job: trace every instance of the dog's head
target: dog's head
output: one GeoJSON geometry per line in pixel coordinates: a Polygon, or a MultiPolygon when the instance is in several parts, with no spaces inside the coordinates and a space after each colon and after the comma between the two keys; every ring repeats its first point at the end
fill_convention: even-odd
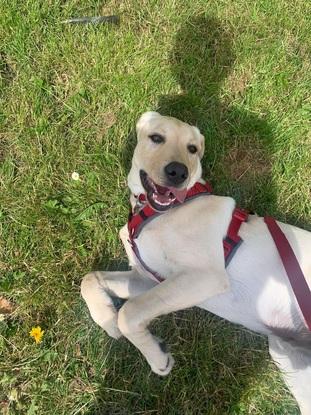
{"type": "Polygon", "coordinates": [[[134,152],[132,163],[132,167],[128,177],[128,184],[133,194],[145,193],[150,204],[155,209],[161,211],[165,210],[172,205],[177,198],[181,203],[184,199],[187,191],[193,184],[201,178],[202,171],[200,161],[204,152],[204,137],[196,127],[171,117],[163,116],[156,112],[146,112],[141,116],[136,125],[137,133],[137,145],[134,152]]]}

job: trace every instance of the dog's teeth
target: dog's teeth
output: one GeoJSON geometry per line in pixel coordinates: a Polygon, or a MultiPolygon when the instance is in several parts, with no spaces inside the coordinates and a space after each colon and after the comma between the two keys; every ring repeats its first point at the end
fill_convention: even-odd
{"type": "Polygon", "coordinates": [[[175,202],[176,198],[173,192],[169,189],[165,190],[165,187],[158,186],[148,175],[144,176],[143,175],[142,181],[146,191],[147,191],[149,201],[153,201],[154,205],[159,207],[160,208],[168,208],[175,202]]]}

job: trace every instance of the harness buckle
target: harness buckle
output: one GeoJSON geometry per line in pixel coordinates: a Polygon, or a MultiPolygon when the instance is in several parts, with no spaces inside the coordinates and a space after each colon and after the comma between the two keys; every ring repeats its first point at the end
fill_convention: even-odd
{"type": "Polygon", "coordinates": [[[233,216],[242,222],[246,221],[247,217],[248,217],[248,213],[246,211],[239,208],[235,208],[233,216]]]}

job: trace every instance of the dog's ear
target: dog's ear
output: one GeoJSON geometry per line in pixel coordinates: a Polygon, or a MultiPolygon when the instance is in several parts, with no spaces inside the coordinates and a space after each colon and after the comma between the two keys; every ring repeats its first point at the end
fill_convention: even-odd
{"type": "Polygon", "coordinates": [[[161,115],[157,112],[152,111],[148,111],[148,112],[143,113],[139,119],[138,120],[136,126],[137,137],[139,138],[139,133],[143,128],[147,126],[151,119],[155,118],[156,117],[161,115]]]}
{"type": "Polygon", "coordinates": [[[200,132],[200,131],[197,127],[193,127],[194,131],[195,129],[195,134],[199,142],[199,147],[200,145],[199,152],[199,156],[201,160],[204,154],[205,148],[205,138],[200,132]]]}

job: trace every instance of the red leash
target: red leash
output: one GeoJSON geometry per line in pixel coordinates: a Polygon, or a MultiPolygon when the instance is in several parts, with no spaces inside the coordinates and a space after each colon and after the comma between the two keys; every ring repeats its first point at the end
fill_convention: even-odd
{"type": "Polygon", "coordinates": [[[309,330],[311,330],[311,292],[294,252],[287,239],[274,218],[270,217],[265,217],[264,220],[275,243],[294,293],[309,330]]]}

